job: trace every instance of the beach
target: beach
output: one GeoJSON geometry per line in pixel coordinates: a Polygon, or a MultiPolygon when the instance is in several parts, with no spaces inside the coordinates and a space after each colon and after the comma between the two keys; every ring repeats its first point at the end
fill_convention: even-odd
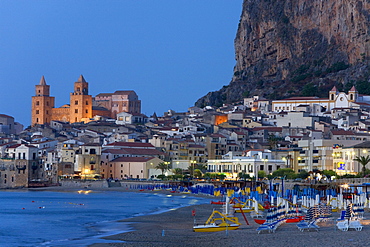
{"type": "Polygon", "coordinates": [[[333,213],[332,219],[318,224],[320,227],[319,231],[308,231],[300,232],[295,223],[286,223],[278,227],[275,233],[263,233],[257,234],[256,228],[259,226],[250,218],[249,213],[246,213],[249,225],[247,225],[241,214],[236,214],[242,226],[237,230],[208,233],[193,232],[194,218],[191,213],[194,209],[196,214],[195,219],[197,224],[203,224],[207,220],[213,209],[220,209],[219,205],[204,204],[181,208],[160,214],[148,215],[122,220],[122,222],[129,223],[132,229],[132,231],[103,238],[109,240],[119,240],[125,242],[119,243],[114,243],[94,244],[90,247],[149,246],[211,246],[215,247],[220,246],[257,246],[330,246],[370,246],[368,238],[370,231],[370,220],[366,219],[370,216],[368,210],[365,214],[365,218],[361,222],[364,226],[362,231],[357,231],[351,230],[344,232],[337,230],[335,226],[335,220],[339,217],[339,213],[333,213]]]}
{"type": "MultiPolygon", "coordinates": [[[[305,247],[312,246],[351,246],[370,246],[370,242],[368,236],[370,233],[370,213],[368,209],[365,210],[364,218],[360,223],[365,227],[360,231],[351,230],[344,232],[335,228],[336,220],[339,216],[339,212],[334,212],[330,220],[318,223],[320,227],[319,231],[312,230],[303,232],[299,231],[295,223],[286,223],[278,227],[275,233],[261,232],[259,235],[256,230],[259,225],[254,222],[249,213],[246,214],[249,225],[248,226],[241,214],[237,214],[239,221],[242,225],[238,230],[205,233],[199,232],[193,232],[194,218],[197,224],[204,224],[214,209],[222,211],[220,205],[206,204],[183,207],[161,213],[139,216],[118,221],[128,225],[131,230],[126,232],[110,236],[102,237],[106,240],[112,240],[112,243],[96,243],[88,246],[93,247],[147,246],[159,246],[163,247],[170,246],[206,246],[219,247],[247,246],[251,247],[264,246],[278,247],[289,246],[305,247]],[[196,217],[191,216],[194,209],[196,217]]],[[[121,188],[104,188],[98,190],[105,191],[115,191],[143,193],[162,193],[174,196],[205,197],[217,201],[218,198],[211,196],[178,193],[172,194],[165,190],[153,192],[154,191],[143,191],[129,190],[121,188]]],[[[45,189],[48,190],[75,190],[75,188],[67,188],[57,187],[45,189]]]]}

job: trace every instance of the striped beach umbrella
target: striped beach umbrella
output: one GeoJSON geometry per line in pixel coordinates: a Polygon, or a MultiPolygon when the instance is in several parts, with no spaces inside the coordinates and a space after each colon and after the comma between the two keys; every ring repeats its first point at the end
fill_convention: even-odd
{"type": "Polygon", "coordinates": [[[347,205],[345,214],[344,218],[346,219],[350,219],[352,217],[353,211],[353,206],[351,203],[347,205]]]}

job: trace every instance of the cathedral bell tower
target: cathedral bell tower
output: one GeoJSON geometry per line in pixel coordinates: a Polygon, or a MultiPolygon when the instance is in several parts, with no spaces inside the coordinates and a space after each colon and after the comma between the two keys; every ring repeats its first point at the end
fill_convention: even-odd
{"type": "Polygon", "coordinates": [[[354,87],[356,86],[352,86],[352,87],[348,92],[349,101],[352,102],[356,102],[358,97],[358,92],[356,88],[354,87]]]}
{"type": "Polygon", "coordinates": [[[32,113],[31,126],[33,126],[37,124],[42,124],[49,123],[52,119],[52,108],[54,108],[54,104],[55,98],[49,95],[50,91],[50,86],[46,84],[46,82],[44,77],[43,75],[38,85],[35,86],[35,96],[32,96],[32,113]]]}
{"type": "Polygon", "coordinates": [[[74,92],[70,94],[70,123],[79,122],[83,121],[86,119],[92,118],[92,96],[88,94],[88,84],[85,80],[83,76],[81,75],[78,80],[78,81],[74,83],[74,92]]]}

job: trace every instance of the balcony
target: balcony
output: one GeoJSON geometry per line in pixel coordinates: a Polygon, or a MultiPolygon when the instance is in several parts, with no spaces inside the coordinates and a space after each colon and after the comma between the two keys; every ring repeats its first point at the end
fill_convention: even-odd
{"type": "Polygon", "coordinates": [[[16,168],[19,170],[26,170],[26,165],[16,165],[16,168]]]}

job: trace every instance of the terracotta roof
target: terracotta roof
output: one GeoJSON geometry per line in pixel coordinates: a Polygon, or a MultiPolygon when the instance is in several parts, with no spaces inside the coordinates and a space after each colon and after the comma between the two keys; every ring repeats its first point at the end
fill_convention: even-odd
{"type": "Polygon", "coordinates": [[[251,129],[252,131],[267,130],[273,132],[280,132],[282,131],[282,127],[276,127],[268,126],[265,126],[261,127],[255,127],[252,129],[251,129]]]}
{"type": "Polygon", "coordinates": [[[370,104],[363,102],[355,102],[355,104],[362,105],[370,105],[370,104]]]}
{"type": "Polygon", "coordinates": [[[100,93],[94,97],[102,97],[106,96],[110,96],[114,93],[100,93]]]}
{"type": "Polygon", "coordinates": [[[342,130],[331,130],[331,133],[334,135],[354,135],[354,132],[350,131],[342,130]]]}
{"type": "Polygon", "coordinates": [[[152,144],[148,143],[134,142],[115,142],[113,143],[104,145],[104,146],[108,146],[110,147],[114,146],[121,147],[144,147],[155,148],[152,144]]]}
{"type": "Polygon", "coordinates": [[[10,118],[14,118],[13,119],[15,118],[4,114],[0,114],[0,117],[10,118]]]}
{"type": "Polygon", "coordinates": [[[102,152],[102,154],[110,154],[108,153],[113,154],[126,154],[126,152],[124,150],[120,149],[104,149],[102,152]]]}
{"type": "Polygon", "coordinates": [[[126,154],[135,155],[154,155],[152,156],[160,155],[164,155],[164,153],[155,149],[149,149],[131,148],[123,148],[122,150],[126,152],[126,154]]]}
{"type": "Polygon", "coordinates": [[[209,136],[213,137],[226,138],[224,135],[216,133],[214,133],[209,136]]]}
{"type": "Polygon", "coordinates": [[[118,90],[114,92],[114,95],[127,95],[131,93],[135,93],[134,92],[133,90],[118,90]]]}
{"type": "Polygon", "coordinates": [[[121,157],[117,158],[111,161],[112,162],[147,162],[155,158],[153,157],[121,157]]]}

